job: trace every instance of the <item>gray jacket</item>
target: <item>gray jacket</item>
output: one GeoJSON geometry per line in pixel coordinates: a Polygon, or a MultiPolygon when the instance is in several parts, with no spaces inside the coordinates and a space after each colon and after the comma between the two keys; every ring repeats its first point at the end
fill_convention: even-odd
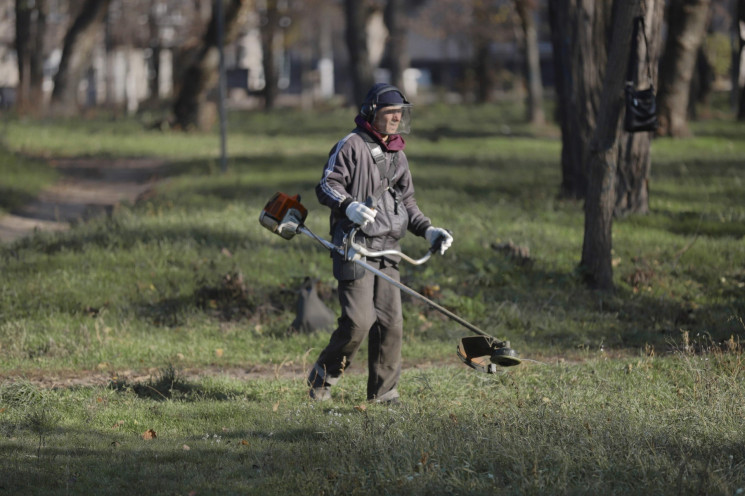
{"type": "Polygon", "coordinates": [[[407,158],[403,151],[394,152],[385,151],[386,165],[390,167],[396,153],[395,171],[388,187],[386,178],[382,178],[379,170],[365,141],[358,133],[365,133],[359,128],[338,142],[331,150],[320,182],[316,187],[316,194],[321,203],[331,208],[331,234],[336,235],[340,225],[349,225],[345,212],[348,205],[353,201],[365,202],[368,197],[375,197],[377,214],[374,223],[366,226],[363,231],[367,237],[367,245],[371,250],[400,249],[399,241],[405,234],[407,230],[418,236],[423,236],[427,228],[431,226],[431,221],[421,211],[417,205],[414,194],[414,188],[407,158]]]}

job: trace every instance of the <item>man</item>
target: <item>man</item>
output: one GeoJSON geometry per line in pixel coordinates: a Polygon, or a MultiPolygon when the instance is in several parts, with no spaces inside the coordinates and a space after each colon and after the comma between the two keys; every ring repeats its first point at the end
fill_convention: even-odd
{"type": "MultiPolygon", "coordinates": [[[[345,234],[355,225],[361,226],[367,248],[372,251],[393,249],[400,250],[399,241],[407,231],[426,238],[433,245],[441,240],[440,252],[444,253],[454,240],[449,232],[432,226],[430,221],[418,208],[414,195],[414,189],[401,135],[410,132],[411,106],[399,88],[385,84],[376,84],[370,89],[355,120],[357,127],[332,148],[316,193],[320,202],[331,208],[331,232],[334,244],[339,245],[345,234]]],[[[331,389],[354,358],[363,340],[367,337],[369,346],[367,400],[394,404],[399,402],[398,383],[401,370],[401,353],[403,326],[400,289],[352,262],[345,261],[341,255],[334,253],[332,259],[342,312],[328,345],[320,354],[309,375],[310,397],[317,400],[331,399],[331,389]]],[[[370,264],[395,280],[400,281],[398,268],[399,256],[366,260],[370,264]]]]}

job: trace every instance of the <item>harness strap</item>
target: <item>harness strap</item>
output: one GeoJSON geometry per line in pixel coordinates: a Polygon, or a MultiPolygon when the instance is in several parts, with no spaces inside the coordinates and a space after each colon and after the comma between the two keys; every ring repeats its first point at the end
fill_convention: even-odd
{"type": "Polygon", "coordinates": [[[386,154],[375,140],[365,132],[356,132],[364,140],[379,171],[381,182],[379,186],[374,190],[373,196],[377,202],[385,191],[389,189],[395,176],[398,158],[398,151],[395,152],[389,166],[386,165],[386,154]]]}

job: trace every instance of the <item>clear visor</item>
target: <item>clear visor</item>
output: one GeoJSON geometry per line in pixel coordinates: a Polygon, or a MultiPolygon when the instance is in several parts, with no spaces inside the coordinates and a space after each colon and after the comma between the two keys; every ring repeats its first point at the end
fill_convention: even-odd
{"type": "Polygon", "coordinates": [[[376,110],[372,125],[377,131],[384,135],[409,134],[411,127],[411,115],[412,105],[408,104],[403,104],[399,105],[392,105],[380,107],[376,110]]]}

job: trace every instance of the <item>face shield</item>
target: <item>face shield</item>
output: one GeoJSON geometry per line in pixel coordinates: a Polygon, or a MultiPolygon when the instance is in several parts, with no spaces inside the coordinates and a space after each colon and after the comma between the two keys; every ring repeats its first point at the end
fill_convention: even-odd
{"type": "Polygon", "coordinates": [[[371,123],[373,128],[383,135],[409,134],[411,127],[411,117],[412,105],[408,104],[397,104],[393,105],[377,106],[374,117],[371,123]]]}

